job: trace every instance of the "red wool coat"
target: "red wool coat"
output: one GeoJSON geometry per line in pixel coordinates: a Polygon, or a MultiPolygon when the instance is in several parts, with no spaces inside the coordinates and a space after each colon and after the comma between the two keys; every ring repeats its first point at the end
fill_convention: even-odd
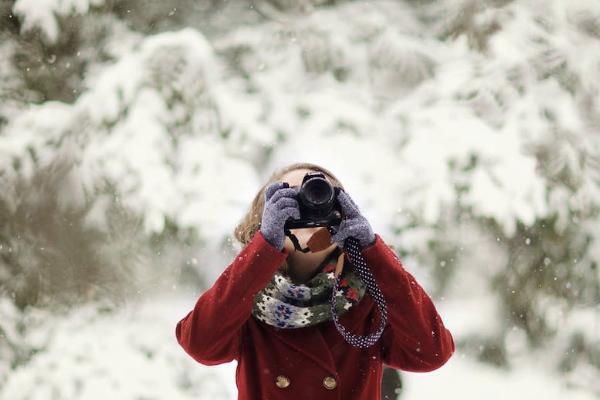
{"type": "MultiPolygon", "coordinates": [[[[291,329],[279,329],[256,319],[251,315],[254,295],[266,286],[288,255],[286,248],[280,251],[268,242],[259,230],[209,289],[199,297],[193,309],[177,323],[175,331],[177,341],[190,356],[203,365],[214,365],[237,360],[236,381],[240,400],[380,400],[383,364],[405,371],[427,372],[441,367],[453,354],[455,347],[451,333],[446,329],[430,298],[377,233],[374,244],[362,249],[362,253],[374,276],[387,302],[388,322],[380,340],[370,348],[362,349],[354,347],[345,341],[331,320],[307,327],[291,329]]],[[[362,300],[338,319],[350,332],[365,335],[376,330],[379,323],[379,308],[367,292],[362,300]]]]}

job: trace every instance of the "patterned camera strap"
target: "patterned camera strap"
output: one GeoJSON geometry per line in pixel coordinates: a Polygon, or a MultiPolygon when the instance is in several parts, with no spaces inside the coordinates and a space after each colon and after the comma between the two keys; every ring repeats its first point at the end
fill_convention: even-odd
{"type": "Polygon", "coordinates": [[[380,311],[381,316],[380,323],[378,330],[366,336],[357,335],[349,332],[341,325],[335,312],[335,298],[340,280],[340,276],[336,277],[334,288],[330,300],[331,311],[333,320],[337,329],[347,342],[356,347],[363,348],[369,347],[376,343],[382,334],[387,322],[387,310],[385,300],[376,282],[361,253],[359,243],[357,239],[353,237],[348,237],[344,243],[349,254],[351,263],[355,266],[355,271],[359,277],[365,284],[369,293],[375,301],[380,311]]]}

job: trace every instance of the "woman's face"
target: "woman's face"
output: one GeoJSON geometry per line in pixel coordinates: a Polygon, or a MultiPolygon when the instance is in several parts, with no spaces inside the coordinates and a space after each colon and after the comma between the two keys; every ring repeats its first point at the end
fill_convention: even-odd
{"type": "MultiPolygon", "coordinates": [[[[287,182],[290,187],[296,186],[300,186],[305,175],[310,172],[315,172],[307,169],[301,169],[299,170],[290,171],[281,177],[280,181],[287,182]]],[[[306,243],[314,233],[323,227],[313,227],[309,228],[290,229],[290,230],[298,239],[302,247],[306,247],[306,243]]],[[[296,251],[292,242],[287,235],[285,238],[284,247],[289,251],[296,251]]],[[[336,246],[334,242],[331,246],[323,251],[330,250],[336,246]]],[[[324,177],[333,185],[333,184],[327,176],[324,177]]]]}

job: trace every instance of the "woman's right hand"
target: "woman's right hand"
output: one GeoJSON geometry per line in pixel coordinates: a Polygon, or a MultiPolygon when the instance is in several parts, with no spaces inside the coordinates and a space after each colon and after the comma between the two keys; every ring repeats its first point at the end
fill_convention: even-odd
{"type": "Polygon", "coordinates": [[[281,251],[283,249],[285,236],[284,229],[285,222],[290,218],[299,219],[300,215],[299,205],[296,199],[299,187],[290,188],[288,182],[274,182],[265,189],[265,201],[260,229],[265,239],[281,251]]]}

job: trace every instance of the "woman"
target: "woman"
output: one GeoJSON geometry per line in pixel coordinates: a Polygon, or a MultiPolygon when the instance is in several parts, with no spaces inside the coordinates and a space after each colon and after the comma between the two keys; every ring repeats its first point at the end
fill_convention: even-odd
{"type": "MultiPolygon", "coordinates": [[[[446,329],[430,298],[379,235],[374,233],[369,223],[332,173],[324,168],[308,163],[298,163],[275,172],[255,197],[248,213],[235,231],[236,238],[245,246],[210,289],[200,296],[193,309],[176,324],[177,341],[192,358],[205,365],[214,365],[237,360],[236,382],[240,400],[309,399],[373,400],[380,398],[383,364],[399,370],[425,372],[440,368],[453,354],[455,347],[451,333],[446,329]],[[306,253],[296,251],[292,242],[284,233],[285,220],[300,218],[296,195],[306,172],[322,172],[330,183],[341,188],[338,195],[343,220],[335,234],[330,237],[331,245],[317,251],[306,253]],[[357,335],[367,335],[378,328],[380,320],[378,308],[346,256],[340,273],[338,257],[345,256],[344,240],[351,236],[358,240],[363,255],[385,299],[387,306],[387,324],[379,340],[371,347],[361,348],[350,345],[338,331],[332,319],[329,302],[335,279],[334,271],[341,274],[339,295],[336,299],[336,313],[345,329],[357,335]]],[[[312,235],[322,228],[291,229],[304,249],[312,235]]]]}

